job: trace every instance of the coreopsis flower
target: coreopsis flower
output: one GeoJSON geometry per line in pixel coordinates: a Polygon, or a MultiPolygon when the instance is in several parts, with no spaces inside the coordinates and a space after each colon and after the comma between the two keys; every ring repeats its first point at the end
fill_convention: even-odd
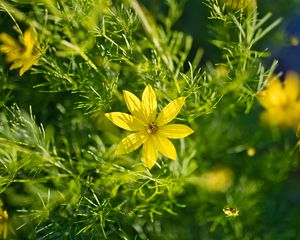
{"type": "Polygon", "coordinates": [[[176,160],[177,156],[175,147],[169,139],[176,139],[183,138],[193,133],[192,129],[185,125],[179,124],[167,124],[177,116],[185,102],[185,97],[180,97],[171,102],[165,107],[162,110],[157,117],[157,102],[155,92],[149,84],[143,92],[141,101],[133,94],[127,91],[123,91],[125,101],[129,110],[132,115],[126,113],[118,112],[106,113],[105,116],[115,124],[121,128],[134,132],[122,140],[118,145],[115,152],[116,155],[125,154],[137,149],[142,145],[142,157],[145,164],[150,170],[153,167],[157,160],[158,156],[158,152],[170,159],[176,160]]]}
{"type": "Polygon", "coordinates": [[[3,43],[0,46],[0,52],[6,53],[6,61],[13,64],[10,66],[10,70],[20,68],[19,75],[23,75],[32,65],[36,65],[41,56],[41,52],[39,43],[32,29],[26,30],[24,34],[19,37],[19,42],[15,41],[12,37],[5,33],[0,33],[0,41],[3,43]]]}
{"type": "Polygon", "coordinates": [[[230,217],[237,218],[235,217],[239,216],[239,210],[236,208],[225,207],[224,206],[223,211],[226,216],[226,217],[230,217]]]}
{"type": "Polygon", "coordinates": [[[265,90],[264,90],[258,94],[258,99],[261,104],[266,110],[262,113],[262,119],[271,125],[275,125],[296,128],[300,122],[300,80],[299,76],[295,73],[290,72],[286,74],[285,81],[282,83],[278,77],[273,77],[269,82],[265,90]]]}
{"type": "Polygon", "coordinates": [[[4,240],[5,239],[7,238],[8,230],[7,222],[8,220],[8,215],[7,211],[2,209],[2,204],[3,206],[1,199],[0,202],[0,234],[4,240]]]}

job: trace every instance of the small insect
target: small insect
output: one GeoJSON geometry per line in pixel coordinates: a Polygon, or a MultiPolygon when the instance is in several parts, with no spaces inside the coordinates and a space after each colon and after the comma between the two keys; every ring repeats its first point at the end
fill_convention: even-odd
{"type": "Polygon", "coordinates": [[[227,218],[228,217],[232,217],[237,218],[235,217],[239,216],[239,210],[236,208],[225,207],[224,206],[223,211],[227,218]]]}

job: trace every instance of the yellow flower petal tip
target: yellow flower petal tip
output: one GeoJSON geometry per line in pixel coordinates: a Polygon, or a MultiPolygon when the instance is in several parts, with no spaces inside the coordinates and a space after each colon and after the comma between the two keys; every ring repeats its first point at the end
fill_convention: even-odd
{"type": "Polygon", "coordinates": [[[150,159],[143,159],[145,165],[148,169],[152,169],[154,166],[156,162],[156,160],[154,161],[150,159]]]}
{"type": "Polygon", "coordinates": [[[122,155],[124,151],[123,150],[120,146],[119,144],[115,150],[115,156],[117,156],[122,155]]]}
{"type": "Polygon", "coordinates": [[[158,126],[162,126],[168,123],[174,119],[179,113],[185,102],[185,97],[179,97],[171,102],[165,107],[162,110],[158,116],[156,120],[158,126]]]}
{"type": "Polygon", "coordinates": [[[129,110],[132,115],[125,113],[116,112],[106,113],[105,116],[116,125],[121,128],[134,132],[122,140],[117,147],[115,151],[116,156],[123,154],[126,154],[142,146],[142,159],[146,167],[150,169],[154,166],[158,158],[158,153],[170,159],[175,160],[177,159],[177,155],[175,147],[169,139],[178,139],[186,137],[194,132],[190,127],[182,124],[167,124],[177,116],[184,104],[186,97],[180,97],[171,102],[157,115],[157,102],[155,92],[151,85],[147,85],[143,91],[141,100],[129,91],[123,90],[124,99],[129,110]]]}
{"type": "Polygon", "coordinates": [[[41,56],[41,51],[39,43],[32,29],[28,29],[20,38],[20,42],[15,41],[12,37],[5,33],[0,33],[0,40],[2,43],[0,46],[0,52],[6,54],[6,61],[12,64],[9,70],[20,68],[19,75],[21,76],[34,65],[38,65],[37,64],[41,56]]]}
{"type": "Polygon", "coordinates": [[[258,100],[265,109],[261,116],[262,120],[270,125],[274,125],[286,127],[291,127],[296,129],[300,121],[300,78],[298,74],[291,72],[286,74],[283,84],[278,77],[272,77],[268,83],[266,89],[259,93],[257,95],[258,100]]]}
{"type": "Polygon", "coordinates": [[[2,209],[2,206],[3,204],[0,198],[0,237],[1,235],[3,239],[7,239],[8,231],[8,219],[9,217],[7,211],[2,209]]]}

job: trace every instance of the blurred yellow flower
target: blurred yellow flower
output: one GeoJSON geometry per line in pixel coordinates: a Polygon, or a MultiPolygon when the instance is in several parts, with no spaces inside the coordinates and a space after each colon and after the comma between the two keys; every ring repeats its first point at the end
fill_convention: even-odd
{"type": "Polygon", "coordinates": [[[225,65],[220,65],[216,67],[216,76],[220,78],[224,78],[228,76],[229,70],[227,66],[225,65]]]}
{"type": "Polygon", "coordinates": [[[300,79],[298,74],[292,72],[286,73],[285,81],[282,83],[279,78],[273,77],[269,82],[266,89],[261,92],[257,95],[259,101],[265,110],[262,114],[263,121],[271,125],[285,126],[289,127],[296,128],[300,122],[300,79]]]}
{"type": "Polygon", "coordinates": [[[233,180],[233,174],[232,170],[226,167],[222,167],[222,168],[215,169],[204,173],[199,177],[198,182],[202,188],[208,191],[215,192],[223,192],[227,190],[231,185],[233,180]]]}
{"type": "Polygon", "coordinates": [[[143,92],[141,101],[133,94],[127,91],[123,91],[125,101],[128,108],[132,115],[126,113],[118,112],[106,113],[105,116],[115,124],[121,128],[134,132],[122,140],[116,148],[116,155],[129,153],[143,145],[142,150],[142,157],[146,166],[151,169],[157,160],[159,152],[166,157],[176,161],[177,156],[175,147],[168,138],[175,139],[183,138],[193,133],[192,129],[185,125],[179,124],[171,124],[165,125],[176,117],[185,102],[185,97],[180,97],[171,102],[157,115],[157,104],[155,92],[149,84],[143,92]]]}
{"type": "Polygon", "coordinates": [[[250,148],[247,148],[247,154],[249,157],[253,157],[256,153],[256,149],[252,147],[248,147],[250,148]]]}
{"type": "Polygon", "coordinates": [[[296,36],[292,36],[290,40],[291,45],[294,46],[298,46],[299,44],[299,40],[296,36]]]}
{"type": "Polygon", "coordinates": [[[3,204],[1,200],[0,201],[0,234],[4,240],[5,239],[7,238],[8,230],[7,222],[8,220],[8,215],[7,211],[2,209],[3,204]]]}
{"type": "Polygon", "coordinates": [[[12,37],[5,33],[0,33],[0,40],[3,44],[0,47],[0,52],[6,53],[6,61],[12,63],[9,70],[20,68],[19,75],[23,75],[32,65],[37,65],[38,61],[41,56],[41,52],[39,43],[32,29],[28,29],[23,35],[19,37],[19,43],[15,41],[12,37]]]}

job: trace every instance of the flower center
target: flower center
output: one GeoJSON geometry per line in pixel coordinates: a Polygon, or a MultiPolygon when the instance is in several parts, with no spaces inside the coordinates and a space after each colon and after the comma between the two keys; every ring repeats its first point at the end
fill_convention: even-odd
{"type": "Polygon", "coordinates": [[[152,134],[157,131],[157,126],[155,122],[153,122],[145,126],[146,131],[148,134],[152,134]]]}

